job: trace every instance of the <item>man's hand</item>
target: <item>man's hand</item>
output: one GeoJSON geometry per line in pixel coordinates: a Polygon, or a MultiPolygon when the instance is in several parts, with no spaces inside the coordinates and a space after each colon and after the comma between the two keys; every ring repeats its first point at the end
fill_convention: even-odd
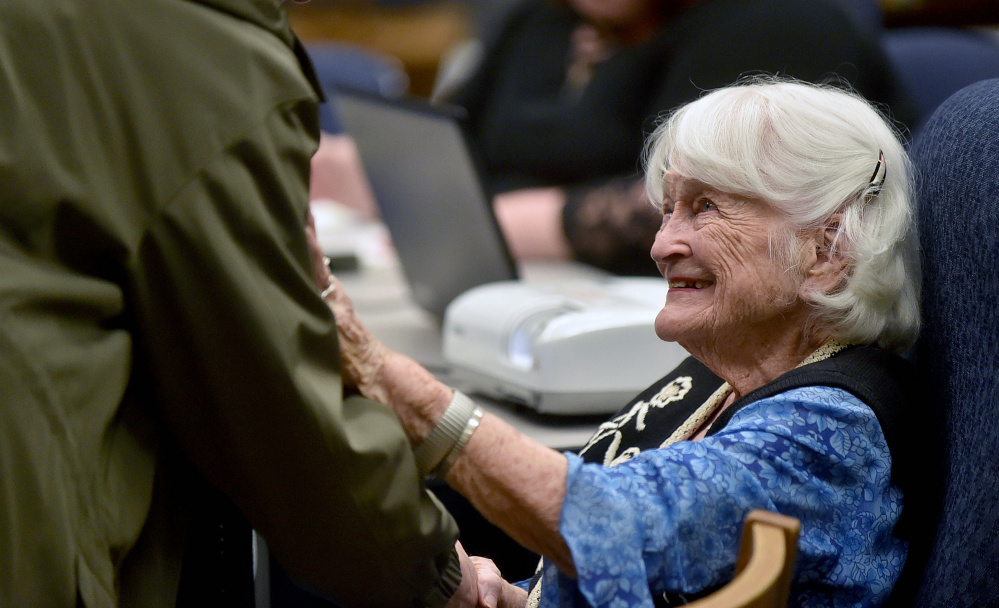
{"type": "Polygon", "coordinates": [[[482,557],[470,557],[477,571],[478,581],[478,608],[524,608],[527,598],[527,592],[511,584],[504,579],[493,561],[482,557]]]}
{"type": "Polygon", "coordinates": [[[460,543],[456,543],[456,548],[461,566],[462,576],[461,584],[454,594],[445,606],[445,608],[474,608],[478,602],[478,577],[476,567],[464,550],[460,543]]]}

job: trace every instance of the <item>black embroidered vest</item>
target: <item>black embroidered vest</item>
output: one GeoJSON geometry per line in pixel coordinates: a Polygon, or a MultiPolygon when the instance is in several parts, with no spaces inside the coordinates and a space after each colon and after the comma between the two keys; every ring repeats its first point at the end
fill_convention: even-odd
{"type": "MultiPolygon", "coordinates": [[[[896,482],[906,491],[911,475],[906,466],[911,422],[921,410],[914,369],[905,359],[875,347],[855,346],[843,350],[826,359],[791,370],[773,381],[743,396],[725,410],[712,425],[709,436],[721,430],[739,410],[761,399],[806,386],[828,386],[849,391],[872,409],[878,419],[893,458],[892,474],[896,482]]],[[[689,357],[672,371],[640,394],[600,428],[579,454],[585,461],[608,464],[630,450],[631,454],[657,448],[721,386],[723,381],[696,359],[689,357]]]]}

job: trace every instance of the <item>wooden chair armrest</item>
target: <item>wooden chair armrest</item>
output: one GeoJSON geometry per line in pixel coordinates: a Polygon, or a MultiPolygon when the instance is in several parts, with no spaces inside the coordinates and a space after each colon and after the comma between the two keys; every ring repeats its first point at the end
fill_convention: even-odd
{"type": "Polygon", "coordinates": [[[763,510],[754,510],[748,515],[744,524],[735,576],[732,581],[710,595],[688,604],[688,608],[781,608],[786,605],[795,562],[800,522],[794,518],[763,510]]]}

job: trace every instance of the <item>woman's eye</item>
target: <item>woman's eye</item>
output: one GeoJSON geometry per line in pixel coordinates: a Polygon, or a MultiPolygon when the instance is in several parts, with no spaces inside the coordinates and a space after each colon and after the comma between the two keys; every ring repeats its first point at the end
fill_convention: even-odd
{"type": "Polygon", "coordinates": [[[699,199],[695,205],[695,212],[701,212],[708,211],[716,209],[715,203],[709,199],[699,199]]]}

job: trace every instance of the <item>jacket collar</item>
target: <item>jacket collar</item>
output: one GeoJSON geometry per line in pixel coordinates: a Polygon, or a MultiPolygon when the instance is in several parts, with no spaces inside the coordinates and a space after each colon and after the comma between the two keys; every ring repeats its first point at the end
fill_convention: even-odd
{"type": "Polygon", "coordinates": [[[276,35],[292,49],[298,59],[304,74],[309,81],[319,100],[325,101],[326,97],[310,59],[302,43],[291,30],[283,4],[283,0],[188,0],[195,3],[203,5],[238,18],[252,23],[276,35]]]}
{"type": "Polygon", "coordinates": [[[255,24],[273,33],[283,40],[290,46],[295,46],[295,37],[290,28],[284,8],[281,0],[188,0],[195,3],[203,5],[255,24]]]}

